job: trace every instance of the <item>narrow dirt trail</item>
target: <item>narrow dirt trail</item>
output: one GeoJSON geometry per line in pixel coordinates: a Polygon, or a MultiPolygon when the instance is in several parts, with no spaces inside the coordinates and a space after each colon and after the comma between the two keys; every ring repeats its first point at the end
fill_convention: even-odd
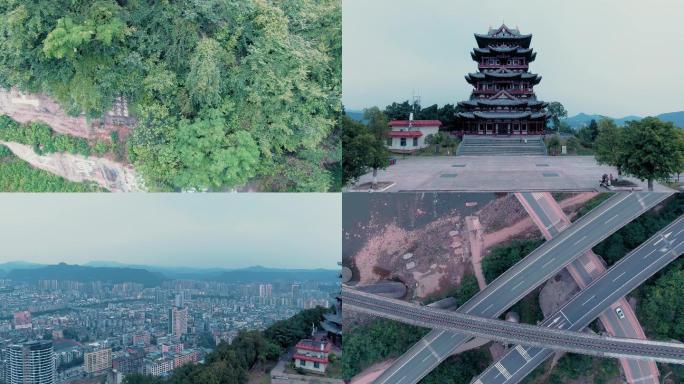
{"type": "Polygon", "coordinates": [[[85,157],[68,153],[55,153],[44,155],[37,155],[30,146],[17,143],[0,141],[1,144],[7,147],[18,157],[35,167],[52,173],[71,181],[78,182],[91,181],[112,192],[141,192],[145,189],[132,166],[127,166],[104,158],[92,157],[85,157]]]}

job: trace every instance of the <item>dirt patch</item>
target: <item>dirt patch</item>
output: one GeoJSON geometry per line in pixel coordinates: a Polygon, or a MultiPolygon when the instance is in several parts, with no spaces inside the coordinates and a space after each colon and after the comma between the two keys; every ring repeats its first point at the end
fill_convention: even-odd
{"type": "Polygon", "coordinates": [[[104,158],[90,157],[85,157],[68,153],[54,153],[41,156],[35,153],[31,147],[23,144],[0,141],[4,145],[10,149],[16,156],[35,167],[52,173],[71,181],[78,182],[91,181],[112,192],[131,192],[144,191],[144,187],[131,166],[120,164],[104,158]]]}
{"type": "Polygon", "coordinates": [[[441,294],[455,285],[459,284],[467,268],[463,250],[467,243],[460,234],[463,226],[462,218],[458,214],[452,213],[434,221],[419,229],[407,231],[392,223],[387,225],[365,243],[361,250],[351,258],[361,284],[369,284],[384,279],[398,280],[404,282],[409,290],[408,297],[412,299],[423,299],[441,294]]]}
{"type": "Polygon", "coordinates": [[[579,291],[579,288],[567,270],[564,269],[555,276],[547,281],[544,285],[539,295],[539,304],[544,315],[546,317],[554,313],[564,304],[577,292],[579,291]]]}
{"type": "Polygon", "coordinates": [[[513,194],[506,194],[494,200],[482,208],[477,214],[483,227],[486,232],[492,232],[509,227],[523,219],[528,217],[526,211],[513,194]]]}
{"type": "Polygon", "coordinates": [[[351,381],[352,384],[371,384],[377,378],[387,369],[394,363],[394,359],[389,360],[377,363],[371,366],[352,378],[351,381]]]}
{"type": "Polygon", "coordinates": [[[33,94],[23,93],[15,88],[8,90],[0,89],[0,114],[8,115],[17,122],[24,123],[35,121],[41,121],[51,126],[54,131],[91,140],[109,138],[111,132],[117,131],[121,138],[125,137],[133,126],[137,125],[137,120],[129,115],[126,101],[120,98],[116,100],[111,110],[100,119],[88,119],[83,115],[74,117],[66,114],[59,104],[44,94],[33,94]]]}

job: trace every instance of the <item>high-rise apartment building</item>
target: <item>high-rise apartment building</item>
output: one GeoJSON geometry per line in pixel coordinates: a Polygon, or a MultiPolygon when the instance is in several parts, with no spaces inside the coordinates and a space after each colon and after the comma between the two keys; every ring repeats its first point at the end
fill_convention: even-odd
{"type": "Polygon", "coordinates": [[[169,311],[169,333],[175,336],[180,338],[183,334],[187,333],[188,321],[188,309],[184,308],[172,307],[169,311]]]}
{"type": "Polygon", "coordinates": [[[47,341],[36,341],[27,343],[12,345],[9,348],[9,365],[8,384],[55,384],[55,372],[54,351],[52,343],[47,341]]]}
{"type": "Polygon", "coordinates": [[[103,348],[98,345],[91,347],[92,349],[84,354],[84,372],[91,374],[98,373],[112,368],[112,350],[109,348],[103,348]]]}

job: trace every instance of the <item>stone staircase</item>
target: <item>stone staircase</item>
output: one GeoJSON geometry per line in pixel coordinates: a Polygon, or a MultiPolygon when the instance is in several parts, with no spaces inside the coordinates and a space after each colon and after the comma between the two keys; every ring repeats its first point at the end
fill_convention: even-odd
{"type": "Polygon", "coordinates": [[[542,136],[503,136],[499,137],[489,136],[465,135],[457,151],[457,155],[466,156],[486,156],[509,155],[518,155],[522,156],[529,155],[547,155],[546,147],[542,136]]]}

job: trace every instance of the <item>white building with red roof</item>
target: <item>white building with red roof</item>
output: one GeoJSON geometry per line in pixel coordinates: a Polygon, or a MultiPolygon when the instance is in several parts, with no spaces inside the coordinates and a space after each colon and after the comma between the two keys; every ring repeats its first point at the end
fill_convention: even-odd
{"type": "Polygon", "coordinates": [[[425,140],[428,135],[433,134],[437,134],[442,123],[438,120],[410,120],[393,120],[388,123],[391,129],[388,135],[387,144],[390,151],[397,152],[412,152],[427,147],[425,140]]]}
{"type": "Polygon", "coordinates": [[[332,348],[332,343],[325,341],[320,341],[308,339],[303,339],[295,347],[295,352],[293,356],[295,368],[298,368],[310,372],[321,374],[325,374],[329,361],[328,356],[332,348]]]}

